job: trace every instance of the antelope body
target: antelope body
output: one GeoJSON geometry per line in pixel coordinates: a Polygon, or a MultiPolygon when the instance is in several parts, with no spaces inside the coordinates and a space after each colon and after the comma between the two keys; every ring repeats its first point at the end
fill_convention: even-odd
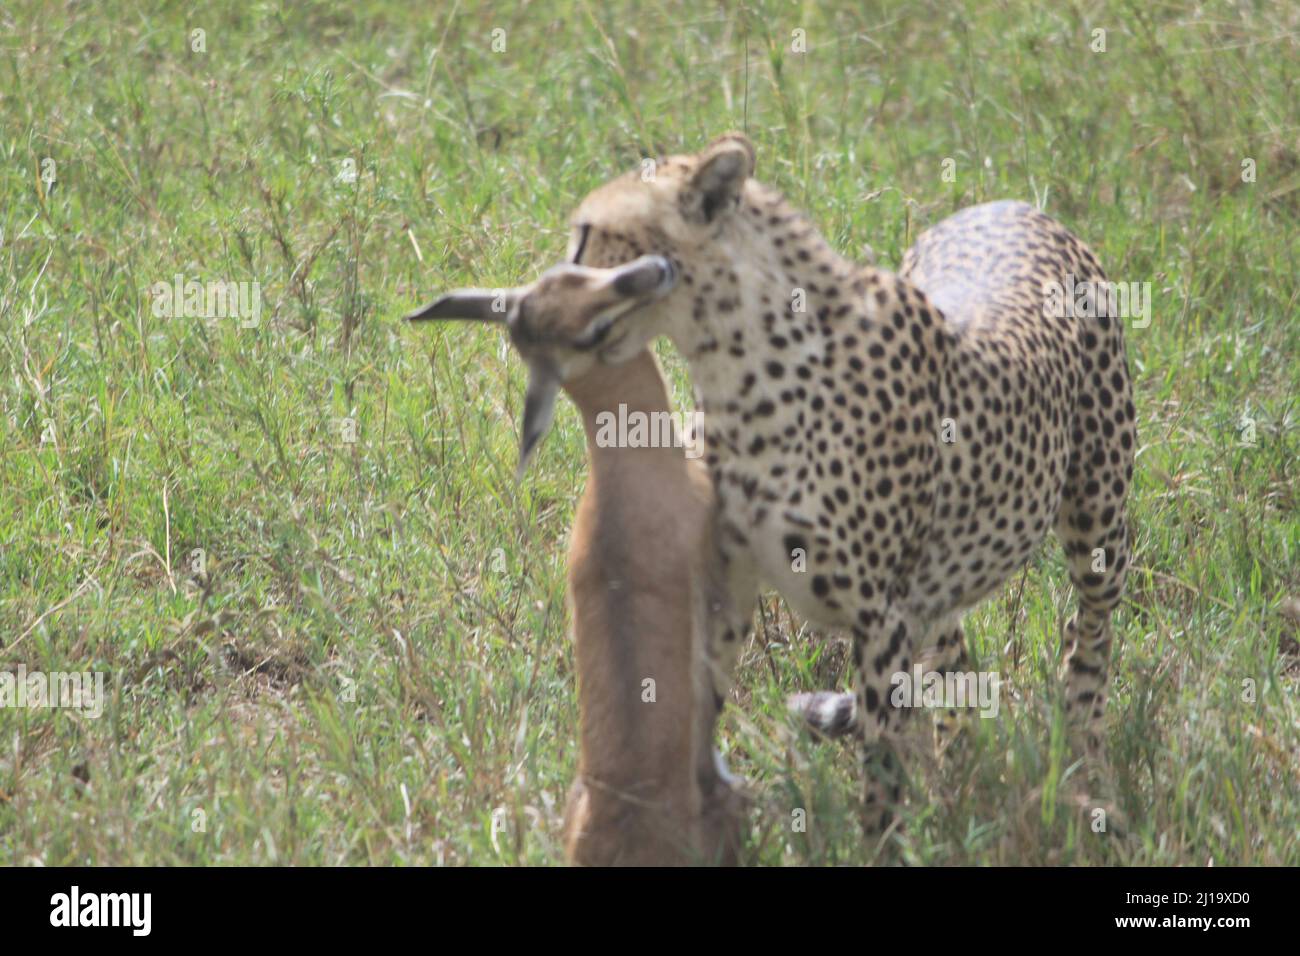
{"type": "Polygon", "coordinates": [[[564,388],[580,411],[587,437],[589,480],[577,508],[568,553],[568,599],[572,617],[580,715],[578,775],[571,788],[565,813],[564,842],[567,860],[579,865],[667,865],[734,861],[739,798],[716,763],[711,744],[718,709],[704,656],[707,623],[720,581],[713,539],[714,497],[707,471],[677,447],[608,447],[599,440],[603,414],[646,415],[651,422],[671,409],[660,367],[648,349],[617,368],[551,349],[551,341],[570,341],[563,328],[589,326],[604,314],[615,315],[653,298],[664,284],[665,263],[639,261],[614,270],[559,266],[528,287],[497,293],[471,289],[448,294],[408,317],[412,319],[465,318],[506,323],[515,346],[530,367],[521,458],[521,470],[548,427],[557,388],[564,388]]]}

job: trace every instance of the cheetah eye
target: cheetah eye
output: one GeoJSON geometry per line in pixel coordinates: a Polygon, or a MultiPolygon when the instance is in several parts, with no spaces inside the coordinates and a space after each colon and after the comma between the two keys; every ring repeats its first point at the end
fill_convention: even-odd
{"type": "Polygon", "coordinates": [[[579,264],[587,242],[591,228],[590,224],[585,224],[577,227],[580,231],[577,237],[571,241],[571,247],[574,250],[570,258],[571,263],[575,264],[579,264]]]}

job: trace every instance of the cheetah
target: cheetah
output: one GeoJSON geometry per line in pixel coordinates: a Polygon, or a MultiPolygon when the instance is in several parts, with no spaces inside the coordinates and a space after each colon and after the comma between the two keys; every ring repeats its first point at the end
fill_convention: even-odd
{"type": "Polygon", "coordinates": [[[1136,444],[1135,414],[1121,324],[1104,298],[1085,317],[1046,308],[1048,284],[1103,287],[1105,277],[1094,255],[1058,222],[1022,203],[1004,202],[970,208],[921,235],[897,274],[845,261],[780,193],[754,179],[755,149],[744,135],[728,133],[697,154],[670,156],[656,162],[653,177],[631,171],[588,194],[572,216],[569,262],[606,268],[654,253],[673,265],[673,290],[644,306],[594,321],[573,335],[572,347],[616,366],[665,334],[688,362],[705,422],[708,465],[717,496],[718,546],[726,577],[726,604],[707,647],[719,702],[725,698],[740,646],[748,632],[760,582],[776,588],[797,612],[820,627],[851,633],[854,680],[852,725],[862,745],[864,818],[868,835],[886,831],[901,791],[897,739],[907,712],[891,693],[893,678],[933,649],[954,666],[965,657],[961,615],[1001,586],[1053,529],[1063,546],[1079,605],[1064,627],[1067,705],[1073,734],[1091,754],[1100,750],[1114,609],[1122,596],[1130,554],[1125,508],[1136,444]]]}

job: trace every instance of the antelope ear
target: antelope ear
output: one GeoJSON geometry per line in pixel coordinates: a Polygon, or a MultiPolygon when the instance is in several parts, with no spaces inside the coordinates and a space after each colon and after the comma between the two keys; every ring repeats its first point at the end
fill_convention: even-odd
{"type": "Polygon", "coordinates": [[[573,350],[584,351],[599,347],[618,321],[636,307],[664,297],[674,289],[678,281],[677,269],[668,258],[657,255],[644,255],[628,264],[608,269],[583,270],[589,275],[599,276],[600,288],[612,291],[618,298],[585,319],[585,323],[569,341],[569,345],[573,350]]]}
{"type": "Polygon", "coordinates": [[[673,289],[677,281],[676,269],[666,257],[655,255],[644,255],[635,260],[612,270],[610,282],[615,292],[620,296],[639,298],[650,295],[659,296],[665,295],[673,289]]]}
{"type": "Polygon", "coordinates": [[[537,361],[530,364],[526,392],[519,461],[515,478],[521,479],[536,449],[550,428],[553,421],[555,404],[560,382],[558,371],[549,362],[537,361]]]}
{"type": "Polygon", "coordinates": [[[500,323],[505,321],[507,314],[517,298],[517,289],[465,289],[447,293],[405,316],[405,321],[442,320],[468,320],[500,323]]]}
{"type": "Polygon", "coordinates": [[[716,139],[699,155],[696,169],[691,178],[690,205],[688,212],[694,213],[707,222],[711,222],[734,207],[740,197],[745,181],[753,174],[755,166],[755,149],[749,139],[740,133],[730,133],[716,139]]]}

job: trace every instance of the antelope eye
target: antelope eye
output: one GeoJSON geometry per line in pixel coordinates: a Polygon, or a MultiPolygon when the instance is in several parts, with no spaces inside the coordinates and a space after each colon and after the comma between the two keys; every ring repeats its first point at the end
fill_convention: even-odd
{"type": "Polygon", "coordinates": [[[615,324],[613,319],[605,318],[595,323],[575,339],[572,344],[574,349],[580,351],[586,351],[594,348],[604,341],[615,324]]]}

